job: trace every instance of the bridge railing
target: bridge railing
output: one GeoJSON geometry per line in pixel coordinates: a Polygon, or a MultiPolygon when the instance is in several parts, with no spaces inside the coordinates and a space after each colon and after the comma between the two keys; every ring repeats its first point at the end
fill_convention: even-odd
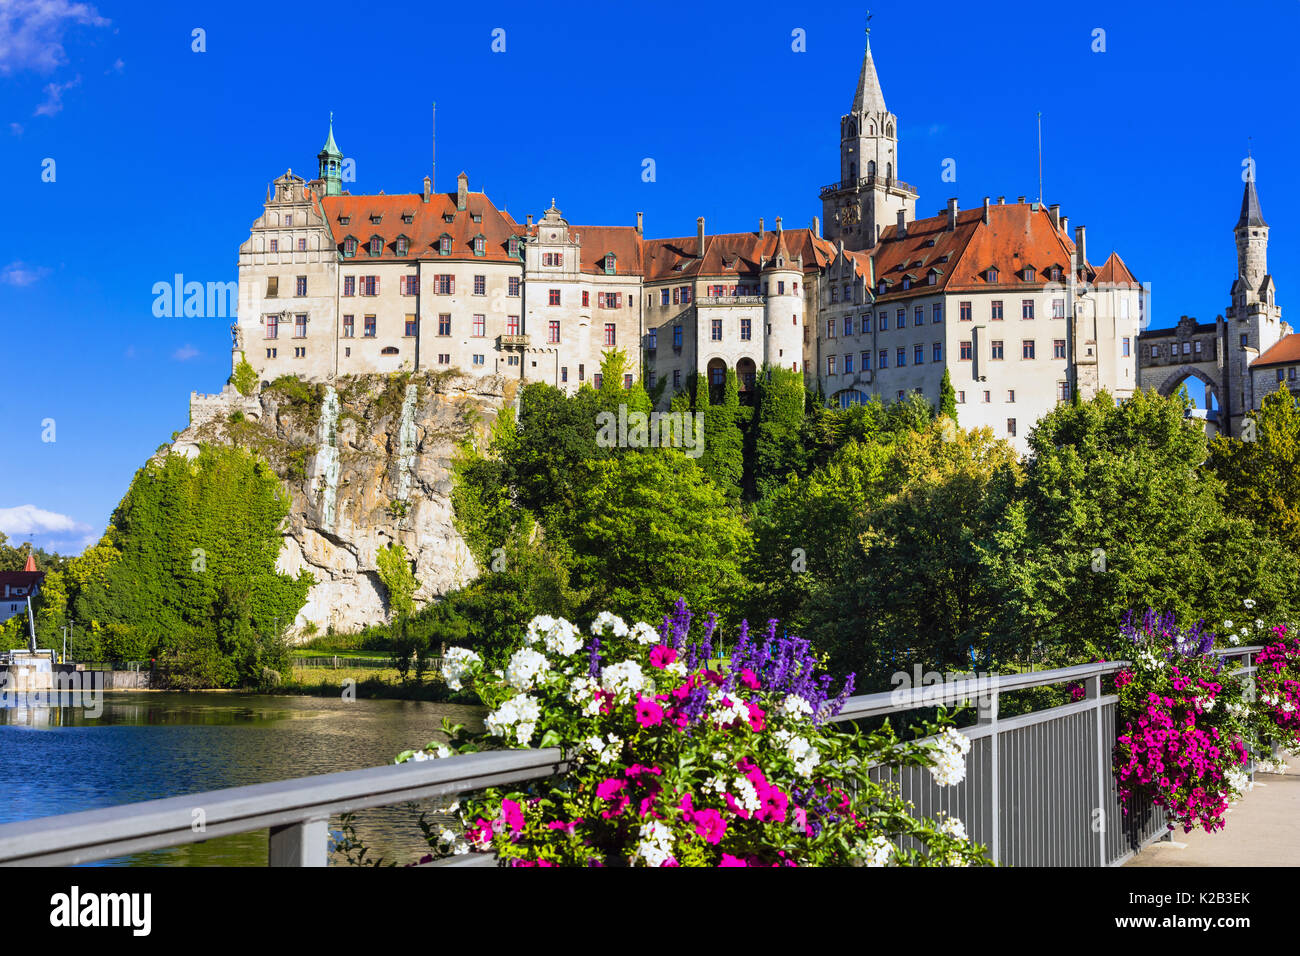
{"type": "MultiPolygon", "coordinates": [[[[1115,866],[1167,831],[1164,818],[1151,807],[1137,806],[1124,816],[1109,767],[1116,734],[1116,696],[1102,694],[1102,678],[1126,666],[1120,661],[1009,675],[994,675],[850,698],[836,719],[841,721],[901,715],[938,705],[977,701],[978,723],[960,730],[971,739],[965,781],[953,787],[939,787],[925,768],[876,767],[877,779],[892,779],[921,815],[932,816],[941,810],[964,821],[970,838],[989,847],[995,862],[1018,865],[1115,866]],[[1067,683],[1082,683],[1085,697],[1072,703],[1007,718],[997,715],[1001,693],[1067,683]]],[[[75,865],[265,829],[269,830],[270,866],[323,866],[328,862],[328,819],[333,815],[546,778],[567,770],[563,752],[553,749],[495,751],[277,781],[9,823],[0,825],[0,865],[75,865]]],[[[1226,658],[1244,658],[1241,675],[1253,674],[1253,656],[1259,646],[1218,652],[1226,658]]],[[[442,865],[494,865],[490,854],[469,854],[442,865]]]]}

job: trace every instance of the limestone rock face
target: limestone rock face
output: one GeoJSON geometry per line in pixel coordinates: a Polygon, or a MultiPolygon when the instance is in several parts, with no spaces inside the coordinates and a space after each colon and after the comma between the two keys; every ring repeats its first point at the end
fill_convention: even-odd
{"type": "Polygon", "coordinates": [[[393,542],[404,544],[420,586],[415,595],[417,605],[430,602],[475,578],[479,569],[452,521],[452,460],[456,444],[469,434],[484,434],[504,406],[514,400],[515,382],[495,376],[471,376],[454,373],[343,376],[333,385],[276,382],[247,399],[229,387],[218,395],[194,396],[202,405],[170,447],[173,452],[195,455],[201,443],[236,444],[267,458],[292,498],[277,568],[293,576],[306,569],[317,579],[293,628],[300,636],[311,623],[320,631],[350,632],[388,619],[388,609],[375,558],[379,549],[393,542]]]}

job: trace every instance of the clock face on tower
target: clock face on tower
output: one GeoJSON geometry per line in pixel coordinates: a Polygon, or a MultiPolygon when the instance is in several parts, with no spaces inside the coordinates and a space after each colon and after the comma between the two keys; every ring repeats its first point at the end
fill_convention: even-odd
{"type": "Polygon", "coordinates": [[[859,219],[859,211],[857,205],[850,205],[845,208],[842,218],[842,222],[846,225],[852,225],[858,223],[859,219]]]}

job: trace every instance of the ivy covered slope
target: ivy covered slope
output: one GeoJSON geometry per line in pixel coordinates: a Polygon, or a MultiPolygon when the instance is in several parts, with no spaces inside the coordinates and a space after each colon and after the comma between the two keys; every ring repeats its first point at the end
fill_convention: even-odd
{"type": "Polygon", "coordinates": [[[242,447],[262,458],[282,481],[290,499],[277,568],[293,577],[307,571],[315,580],[296,619],[297,630],[355,630],[384,619],[389,611],[378,571],[378,554],[387,544],[403,544],[420,586],[412,597],[421,605],[474,578],[478,568],[451,520],[452,458],[459,441],[490,428],[502,407],[513,400],[514,384],[499,378],[425,372],[341,377],[333,387],[285,376],[245,396],[237,388],[195,403],[192,423],[164,450],[193,457],[203,445],[242,447]]]}

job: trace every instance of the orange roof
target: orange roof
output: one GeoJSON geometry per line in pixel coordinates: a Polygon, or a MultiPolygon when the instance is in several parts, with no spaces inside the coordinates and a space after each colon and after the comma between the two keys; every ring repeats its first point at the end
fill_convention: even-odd
{"type": "MultiPolygon", "coordinates": [[[[605,274],[604,257],[611,252],[615,255],[615,275],[641,275],[643,270],[642,255],[643,241],[633,226],[597,226],[567,224],[569,237],[580,244],[580,271],[591,274],[605,274]]],[[[540,222],[525,228],[529,235],[536,235],[540,222]]]]}
{"type": "Polygon", "coordinates": [[[983,206],[958,212],[955,229],[948,230],[948,213],[907,223],[904,237],[897,238],[898,226],[886,227],[877,245],[870,251],[874,291],[882,280],[887,281],[886,292],[876,298],[931,292],[936,290],[957,291],[1028,290],[1041,288],[1048,283],[1052,266],[1060,267],[1062,276],[1068,275],[1075,246],[1063,232],[1054,226],[1044,206],[1035,211],[1030,203],[989,205],[989,223],[983,223],[983,206]],[[911,277],[911,288],[906,294],[901,291],[903,277],[911,277]],[[997,282],[988,282],[988,269],[997,269],[997,282]],[[934,285],[927,284],[925,278],[932,269],[936,274],[934,285]],[[1026,269],[1032,267],[1034,279],[1025,279],[1026,269]]]}
{"type": "Polygon", "coordinates": [[[1293,333],[1286,336],[1263,353],[1251,363],[1251,367],[1265,367],[1274,365],[1293,364],[1300,363],[1300,334],[1293,333]]]}
{"type": "Polygon", "coordinates": [[[1139,283],[1116,252],[1113,251],[1097,272],[1093,281],[1093,285],[1135,285],[1139,283]]]}
{"type": "Polygon", "coordinates": [[[364,262],[369,259],[392,260],[441,257],[434,247],[445,233],[452,238],[451,258],[518,262],[508,255],[508,238],[519,230],[500,213],[484,193],[469,192],[464,211],[456,210],[456,193],[433,193],[426,204],[421,194],[334,196],[320,199],[325,218],[341,256],[344,241],[349,235],[357,240],[358,247],[351,261],[364,262]],[[371,258],[365,246],[375,234],[383,239],[382,255],[371,258]],[[409,241],[409,253],[403,257],[396,254],[396,239],[404,235],[409,241]],[[478,234],[485,238],[485,254],[474,256],[472,242],[478,234]],[[403,221],[404,214],[413,217],[409,223],[403,221]],[[479,215],[482,221],[474,222],[473,215],[479,215]],[[371,222],[374,216],[379,216],[379,222],[371,222]]]}
{"type": "Polygon", "coordinates": [[[37,571],[34,555],[29,554],[23,569],[24,572],[33,572],[37,571]]]}
{"type": "MultiPolygon", "coordinates": [[[[645,281],[659,281],[677,278],[742,276],[757,278],[762,268],[762,262],[775,256],[778,242],[776,231],[765,231],[761,238],[757,232],[705,235],[705,253],[702,259],[697,257],[698,236],[645,240],[645,281]]],[[[782,238],[791,262],[802,255],[802,268],[805,273],[821,269],[835,257],[835,245],[818,237],[810,229],[782,230],[782,238]]]]}

